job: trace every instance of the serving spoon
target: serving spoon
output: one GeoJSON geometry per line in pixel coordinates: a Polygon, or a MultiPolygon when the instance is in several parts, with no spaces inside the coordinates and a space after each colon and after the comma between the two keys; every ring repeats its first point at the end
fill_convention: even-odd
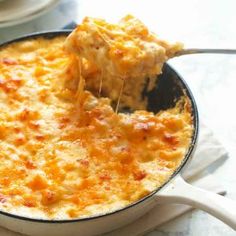
{"type": "MultiPolygon", "coordinates": [[[[233,54],[231,55],[236,54],[236,49],[212,49],[194,48],[186,48],[188,49],[183,49],[177,52],[170,58],[169,59],[181,56],[195,54],[233,54]]],[[[124,83],[123,83],[119,93],[119,97],[117,103],[113,107],[116,112],[119,112],[119,109],[120,100],[122,93],[124,85],[124,83]]],[[[99,95],[101,91],[101,85],[99,89],[99,95]]],[[[136,110],[131,107],[130,108],[132,110],[136,110]]],[[[121,112],[125,112],[124,111],[125,110],[120,110],[121,112]]],[[[128,110],[125,111],[126,112],[128,111],[130,112],[129,108],[128,110]]]]}
{"type": "Polygon", "coordinates": [[[184,55],[195,54],[204,54],[202,53],[209,54],[236,54],[236,49],[204,49],[194,48],[190,48],[188,49],[182,49],[182,50],[175,53],[174,56],[175,57],[184,55]]]}

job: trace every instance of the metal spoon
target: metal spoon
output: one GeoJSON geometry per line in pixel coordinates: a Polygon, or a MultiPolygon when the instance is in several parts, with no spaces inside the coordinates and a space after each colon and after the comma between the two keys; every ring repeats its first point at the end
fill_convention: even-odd
{"type": "Polygon", "coordinates": [[[216,54],[236,54],[236,49],[201,49],[195,48],[191,48],[189,49],[184,49],[176,53],[174,56],[179,56],[193,54],[199,54],[203,53],[216,54]]]}
{"type": "MultiPolygon", "coordinates": [[[[190,48],[188,49],[182,49],[182,50],[175,53],[170,59],[176,57],[185,55],[196,54],[203,54],[201,53],[210,54],[236,54],[236,49],[202,49],[194,48],[190,48]]],[[[123,83],[121,90],[120,91],[120,95],[118,100],[114,106],[115,111],[118,112],[119,110],[120,97],[121,97],[124,85],[123,83]]],[[[129,108],[127,111],[131,112],[130,111],[129,108]]],[[[131,110],[133,109],[131,108],[130,108],[131,110]]],[[[157,98],[157,93],[156,96],[157,98]]],[[[156,103],[158,102],[157,100],[156,103]]],[[[166,92],[166,89],[165,90],[166,92]]],[[[160,91],[159,92],[160,94],[160,91]]]]}

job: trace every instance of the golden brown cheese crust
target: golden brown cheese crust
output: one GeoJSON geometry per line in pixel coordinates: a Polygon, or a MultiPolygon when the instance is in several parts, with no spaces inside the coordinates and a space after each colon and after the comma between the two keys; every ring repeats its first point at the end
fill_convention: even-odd
{"type": "Polygon", "coordinates": [[[111,107],[109,99],[103,98],[98,99],[86,90],[84,94],[83,112],[78,112],[75,102],[75,92],[64,87],[64,81],[77,75],[70,56],[63,51],[64,36],[53,39],[47,40],[43,38],[15,43],[0,50],[0,195],[0,208],[9,212],[32,217],[50,219],[64,219],[91,216],[108,212],[125,206],[139,199],[163,184],[180,164],[188,148],[192,133],[192,118],[190,114],[188,100],[184,100],[185,105],[183,110],[178,107],[160,113],[156,115],[145,111],[138,111],[132,114],[116,114],[111,107]]]}
{"type": "Polygon", "coordinates": [[[66,46],[67,50],[78,54],[79,57],[87,59],[90,63],[97,66],[100,71],[96,76],[86,77],[86,83],[88,88],[97,91],[102,78],[103,87],[103,93],[113,100],[118,100],[120,89],[122,85],[122,79],[129,80],[125,85],[124,94],[122,98],[122,102],[125,100],[127,106],[137,109],[145,109],[145,103],[140,96],[146,82],[145,78],[149,78],[149,90],[155,85],[156,76],[161,73],[163,64],[167,59],[173,56],[178,51],[182,49],[182,44],[178,43],[172,44],[160,39],[154,34],[139,20],[131,15],[127,15],[117,24],[111,24],[101,19],[86,17],[83,21],[69,36],[66,41],[66,46]]]}

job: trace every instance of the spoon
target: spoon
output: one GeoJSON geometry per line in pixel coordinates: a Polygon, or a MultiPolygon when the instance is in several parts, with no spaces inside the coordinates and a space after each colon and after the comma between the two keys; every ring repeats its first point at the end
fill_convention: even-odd
{"type": "Polygon", "coordinates": [[[236,54],[236,49],[201,49],[195,48],[192,48],[188,49],[184,49],[175,53],[174,57],[177,56],[187,55],[192,54],[200,54],[204,53],[215,54],[236,54]]]}
{"type": "MultiPolygon", "coordinates": [[[[188,49],[182,49],[182,50],[175,53],[173,57],[172,57],[169,59],[176,57],[185,55],[196,54],[203,54],[201,53],[208,54],[236,54],[236,49],[204,49],[194,48],[190,48],[188,49]]],[[[114,106],[115,111],[117,112],[119,111],[119,107],[120,99],[123,89],[124,83],[121,88],[119,98],[117,102],[114,106]]],[[[129,109],[134,110],[131,108],[128,109],[124,112],[129,112],[131,111],[129,109]]],[[[160,91],[154,96],[155,98],[159,92],[160,94],[160,91]]],[[[121,112],[123,112],[125,111],[123,109],[121,112]]],[[[155,102],[158,103],[158,101],[155,102]]]]}

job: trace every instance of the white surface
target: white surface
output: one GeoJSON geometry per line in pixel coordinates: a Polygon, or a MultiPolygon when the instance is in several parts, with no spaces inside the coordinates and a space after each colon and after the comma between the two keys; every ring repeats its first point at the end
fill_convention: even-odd
{"type": "MultiPolygon", "coordinates": [[[[104,1],[94,1],[86,0],[82,1],[74,0],[64,0],[57,8],[41,17],[36,20],[17,26],[10,27],[5,29],[0,29],[0,41],[4,41],[28,33],[45,30],[57,29],[68,23],[73,19],[77,18],[81,19],[83,15],[95,14],[104,16],[109,15],[119,16],[125,13],[132,13],[138,16],[162,37],[181,41],[185,43],[186,47],[236,48],[236,13],[235,15],[236,4],[236,0],[180,0],[176,1],[172,0],[162,0],[110,1],[110,8],[106,5],[101,4],[104,1]]],[[[192,55],[174,59],[169,62],[185,79],[193,92],[197,102],[200,114],[200,119],[203,119],[214,132],[229,152],[230,157],[221,168],[217,169],[214,173],[227,190],[227,197],[236,200],[236,177],[235,173],[236,159],[236,113],[234,107],[234,101],[236,101],[236,56],[218,55],[192,55]]],[[[201,211],[194,210],[156,229],[147,236],[196,236],[200,235],[217,236],[232,236],[236,234],[230,228],[213,217],[201,211]]]]}
{"type": "Polygon", "coordinates": [[[41,15],[50,10],[58,4],[59,0],[39,0],[41,1],[35,0],[16,0],[6,1],[7,0],[0,2],[0,28],[3,27],[11,26],[21,24],[21,23],[29,21],[41,15]]]}

